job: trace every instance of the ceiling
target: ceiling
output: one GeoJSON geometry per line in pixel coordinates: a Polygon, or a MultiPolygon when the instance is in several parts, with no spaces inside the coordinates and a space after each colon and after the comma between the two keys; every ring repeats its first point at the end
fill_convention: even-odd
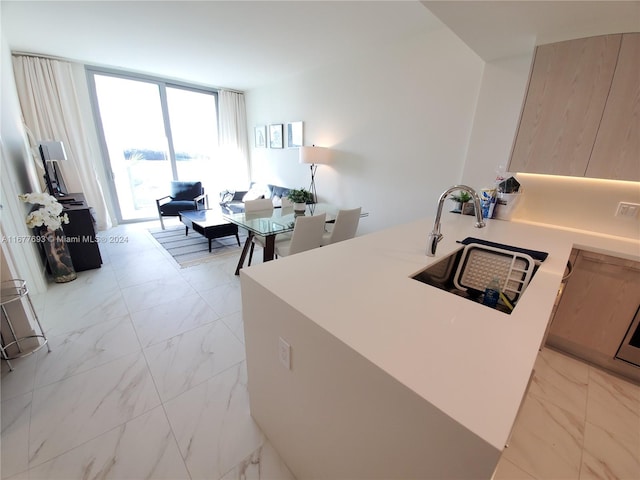
{"type": "Polygon", "coordinates": [[[423,1],[422,3],[483,59],[489,61],[521,54],[532,50],[534,46],[566,40],[613,33],[640,31],[640,1],[588,1],[423,1]]]}
{"type": "Polygon", "coordinates": [[[0,4],[3,33],[12,50],[50,55],[102,66],[110,66],[216,86],[245,90],[273,82],[347,58],[356,57],[374,48],[418,32],[442,27],[441,23],[422,5],[416,1],[104,1],[44,1],[40,2],[1,0],[0,4]]]}
{"type": "Polygon", "coordinates": [[[13,50],[54,56],[91,64],[148,73],[207,85],[246,90],[271,83],[349,58],[355,58],[387,43],[447,26],[483,59],[488,61],[532,51],[533,45],[605,33],[640,30],[640,1],[267,1],[54,1],[2,0],[0,6],[3,38],[13,50]]]}

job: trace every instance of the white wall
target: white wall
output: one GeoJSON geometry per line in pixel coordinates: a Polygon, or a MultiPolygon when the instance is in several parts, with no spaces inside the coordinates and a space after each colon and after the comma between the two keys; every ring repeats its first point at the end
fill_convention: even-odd
{"type": "MultiPolygon", "coordinates": [[[[640,238],[640,219],[624,219],[614,216],[619,201],[640,203],[640,182],[620,182],[571,177],[532,175],[515,175],[522,186],[524,195],[512,219],[530,221],[636,239],[640,238]]],[[[526,90],[533,55],[533,51],[526,55],[490,62],[485,65],[479,99],[462,180],[473,186],[493,186],[497,165],[508,165],[510,154],[526,90]]]]}
{"type": "MultiPolygon", "coordinates": [[[[329,147],[335,152],[332,166],[319,165],[316,178],[319,199],[345,207],[361,205],[371,215],[360,223],[360,234],[435,213],[436,201],[442,191],[459,181],[462,173],[484,63],[447,28],[432,32],[418,34],[357,59],[316,70],[281,83],[247,91],[247,111],[249,132],[257,125],[304,120],[304,144],[329,147]]],[[[298,149],[255,149],[251,138],[251,180],[291,187],[308,187],[310,181],[309,166],[298,163],[298,149]]]]}

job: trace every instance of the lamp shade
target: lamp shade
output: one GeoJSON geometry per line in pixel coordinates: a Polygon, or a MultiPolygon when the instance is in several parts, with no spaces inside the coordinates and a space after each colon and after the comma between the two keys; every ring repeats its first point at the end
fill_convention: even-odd
{"type": "Polygon", "coordinates": [[[67,159],[63,144],[61,141],[44,141],[40,143],[39,147],[42,158],[46,161],[63,161],[67,159]]]}
{"type": "Polygon", "coordinates": [[[314,146],[308,147],[299,147],[299,162],[307,164],[329,164],[331,161],[331,151],[327,148],[314,146]]]}

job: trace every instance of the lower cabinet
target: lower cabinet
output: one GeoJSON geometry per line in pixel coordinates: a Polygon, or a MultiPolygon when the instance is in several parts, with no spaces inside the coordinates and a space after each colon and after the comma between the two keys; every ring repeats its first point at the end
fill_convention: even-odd
{"type": "Polygon", "coordinates": [[[572,273],[567,282],[552,320],[547,339],[547,344],[619,373],[640,380],[640,368],[615,360],[615,356],[640,304],[640,263],[611,256],[584,251],[578,251],[572,273]]]}
{"type": "Polygon", "coordinates": [[[85,206],[83,207],[64,209],[69,218],[69,223],[62,226],[68,240],[67,244],[74,268],[77,272],[91,269],[100,268],[102,264],[102,260],[97,239],[93,216],[90,208],[85,206]]]}

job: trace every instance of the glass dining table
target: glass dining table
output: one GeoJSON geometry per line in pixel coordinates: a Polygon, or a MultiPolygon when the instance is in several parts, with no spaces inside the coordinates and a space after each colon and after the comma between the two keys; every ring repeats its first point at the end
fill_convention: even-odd
{"type": "Polygon", "coordinates": [[[294,212],[293,207],[276,208],[269,210],[247,213],[223,213],[223,217],[228,221],[247,230],[248,234],[235,272],[237,276],[245,261],[246,257],[255,235],[265,237],[265,245],[263,251],[263,262],[272,261],[275,256],[275,241],[276,235],[293,231],[296,217],[302,215],[311,215],[325,213],[328,222],[334,221],[339,209],[329,204],[318,203],[316,204],[308,204],[304,213],[294,212]]]}

